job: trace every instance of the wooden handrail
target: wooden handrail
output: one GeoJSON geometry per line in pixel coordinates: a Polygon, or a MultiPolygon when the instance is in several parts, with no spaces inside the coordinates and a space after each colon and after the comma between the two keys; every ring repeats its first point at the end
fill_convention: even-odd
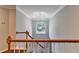
{"type": "Polygon", "coordinates": [[[16,34],[24,34],[28,35],[30,33],[27,31],[25,32],[16,32],[16,34]]]}
{"type": "MultiPolygon", "coordinates": [[[[24,39],[20,40],[22,39],[15,39],[15,40],[10,36],[9,35],[7,39],[8,47],[8,51],[10,54],[11,48],[11,43],[14,42],[27,42],[25,43],[30,42],[36,42],[37,43],[41,42],[45,43],[43,42],[55,43],[79,43],[79,40],[77,39],[73,40],[67,39],[62,40],[64,39],[54,39],[50,40],[46,39],[40,39],[42,40],[38,39],[32,39],[34,40],[27,39],[29,40],[24,39]]],[[[41,45],[40,46],[43,48],[46,48],[41,45]]]]}
{"type": "Polygon", "coordinates": [[[50,40],[35,40],[37,39],[33,40],[28,39],[30,40],[21,40],[15,39],[17,40],[9,40],[9,42],[50,42],[55,43],[53,42],[58,43],[79,43],[79,40],[54,40],[56,39],[52,40],[54,39],[50,40]]]}
{"type": "Polygon", "coordinates": [[[16,34],[29,34],[29,32],[27,31],[25,32],[16,32],[16,34]]]}

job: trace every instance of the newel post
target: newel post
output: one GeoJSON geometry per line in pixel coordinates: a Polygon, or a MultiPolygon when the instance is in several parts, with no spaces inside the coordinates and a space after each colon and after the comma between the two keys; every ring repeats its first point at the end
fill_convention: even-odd
{"type": "MultiPolygon", "coordinates": [[[[29,32],[27,30],[26,33],[26,39],[28,39],[29,32]]],[[[28,43],[26,41],[26,50],[28,50],[28,43]]]]}
{"type": "Polygon", "coordinates": [[[28,39],[29,32],[27,30],[26,33],[26,39],[28,39]]]}
{"type": "Polygon", "coordinates": [[[7,40],[8,46],[8,52],[10,53],[11,48],[11,44],[10,40],[12,39],[11,36],[8,36],[7,40]]]}

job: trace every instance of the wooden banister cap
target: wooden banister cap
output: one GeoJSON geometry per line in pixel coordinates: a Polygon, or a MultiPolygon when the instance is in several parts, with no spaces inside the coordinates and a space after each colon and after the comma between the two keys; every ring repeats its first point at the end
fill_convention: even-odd
{"type": "Polygon", "coordinates": [[[10,40],[12,40],[12,37],[10,36],[8,36],[7,41],[7,43],[10,43],[10,40]]]}
{"type": "Polygon", "coordinates": [[[26,30],[26,34],[29,34],[28,30],[27,32],[26,30]]]}
{"type": "Polygon", "coordinates": [[[12,39],[12,37],[10,36],[8,36],[8,39],[12,39]]]}

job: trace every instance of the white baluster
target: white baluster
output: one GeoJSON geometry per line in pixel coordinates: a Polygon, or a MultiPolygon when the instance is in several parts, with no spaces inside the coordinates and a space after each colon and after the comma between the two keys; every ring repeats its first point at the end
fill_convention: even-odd
{"type": "Polygon", "coordinates": [[[29,47],[30,47],[28,42],[27,44],[27,53],[31,51],[30,50],[29,47]]]}
{"type": "Polygon", "coordinates": [[[14,42],[14,43],[13,46],[14,44],[13,52],[16,53],[16,42],[14,42]]]}
{"type": "Polygon", "coordinates": [[[19,43],[19,54],[20,52],[20,41],[19,43]]]}
{"type": "Polygon", "coordinates": [[[24,42],[24,53],[26,53],[26,42],[24,42]]]}

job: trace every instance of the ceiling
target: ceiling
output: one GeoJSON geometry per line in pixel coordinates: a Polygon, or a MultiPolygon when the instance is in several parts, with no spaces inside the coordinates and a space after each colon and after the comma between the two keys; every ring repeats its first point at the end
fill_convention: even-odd
{"type": "Polygon", "coordinates": [[[16,8],[16,10],[20,11],[21,13],[29,15],[33,13],[34,12],[45,12],[53,16],[54,15],[60,11],[63,7],[62,6],[64,5],[17,5],[16,8]]]}
{"type": "Polygon", "coordinates": [[[54,12],[62,6],[63,5],[20,5],[16,6],[16,8],[20,8],[22,10],[26,13],[30,13],[38,11],[37,12],[39,11],[46,12],[50,14],[54,12]]]}

